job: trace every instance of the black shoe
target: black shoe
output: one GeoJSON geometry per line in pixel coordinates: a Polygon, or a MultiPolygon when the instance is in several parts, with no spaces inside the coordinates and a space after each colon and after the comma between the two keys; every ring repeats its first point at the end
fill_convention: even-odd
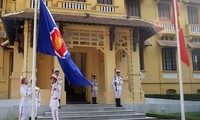
{"type": "Polygon", "coordinates": [[[61,100],[59,98],[58,102],[59,100],[59,109],[61,109],[61,100]]]}
{"type": "Polygon", "coordinates": [[[96,98],[92,97],[92,104],[95,104],[95,99],[96,98]]]}
{"type": "Polygon", "coordinates": [[[94,97],[94,104],[99,104],[95,101],[97,101],[97,99],[98,98],[94,97]]]}
{"type": "MultiPolygon", "coordinates": [[[[29,117],[29,120],[31,120],[31,117],[29,117]]],[[[35,117],[35,120],[37,120],[37,117],[35,117]]]]}
{"type": "Polygon", "coordinates": [[[121,104],[121,100],[122,99],[118,98],[118,107],[123,107],[121,104]]]}
{"type": "Polygon", "coordinates": [[[118,107],[118,99],[116,98],[115,97],[116,107],[118,107]]]}

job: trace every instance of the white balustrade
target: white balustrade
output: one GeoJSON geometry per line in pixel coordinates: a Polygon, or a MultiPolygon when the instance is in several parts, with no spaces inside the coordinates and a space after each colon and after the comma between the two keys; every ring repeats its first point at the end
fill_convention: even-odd
{"type": "Polygon", "coordinates": [[[86,10],[87,8],[87,4],[82,2],[62,2],[62,8],[75,9],[86,10]]]}
{"type": "Polygon", "coordinates": [[[170,31],[175,31],[175,27],[174,24],[168,23],[159,23],[160,25],[161,26],[165,29],[163,30],[170,31]]]}
{"type": "Polygon", "coordinates": [[[200,73],[193,73],[193,78],[196,79],[200,79],[200,73]]]}
{"type": "Polygon", "coordinates": [[[166,79],[177,79],[177,73],[163,73],[163,78],[166,79]]]}
{"type": "Polygon", "coordinates": [[[109,12],[115,12],[115,7],[113,6],[105,6],[107,5],[103,6],[104,5],[100,6],[100,11],[109,12]]]}
{"type": "Polygon", "coordinates": [[[198,33],[200,33],[200,26],[198,25],[191,25],[191,32],[198,33]]]}
{"type": "MultiPolygon", "coordinates": [[[[32,10],[35,6],[35,0],[30,0],[30,8],[32,8],[32,10]]],[[[40,0],[38,0],[37,3],[37,7],[39,10],[40,4],[40,0]]],[[[47,1],[44,1],[45,5],[47,5],[47,1]]]]}

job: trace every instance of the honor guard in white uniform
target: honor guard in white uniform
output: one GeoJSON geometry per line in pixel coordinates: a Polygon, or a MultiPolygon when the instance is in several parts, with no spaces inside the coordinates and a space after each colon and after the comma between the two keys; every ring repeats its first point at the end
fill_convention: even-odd
{"type": "MultiPolygon", "coordinates": [[[[57,81],[58,91],[59,91],[58,98],[60,104],[61,104],[61,100],[62,86],[62,80],[60,76],[59,75],[59,69],[56,69],[55,68],[54,73],[51,78],[56,80],[57,81]]],[[[61,108],[61,105],[58,107],[61,108]]]]}
{"type": "Polygon", "coordinates": [[[18,120],[27,120],[29,115],[29,104],[31,100],[31,94],[32,96],[31,91],[31,87],[30,89],[27,85],[28,83],[27,79],[21,76],[20,79],[21,84],[20,91],[21,98],[19,106],[19,115],[18,120]]]}
{"type": "Polygon", "coordinates": [[[59,94],[59,88],[57,82],[57,81],[58,80],[54,79],[52,81],[51,87],[52,85],[51,91],[51,95],[50,104],[52,115],[53,120],[59,120],[58,113],[58,108],[60,105],[58,100],[59,94]]]}
{"type": "Polygon", "coordinates": [[[97,100],[98,84],[98,81],[96,79],[96,74],[92,74],[92,104],[97,104],[96,100],[97,100]]]}
{"type": "Polygon", "coordinates": [[[122,77],[120,75],[120,70],[116,70],[116,74],[114,78],[113,79],[112,84],[114,89],[115,95],[116,107],[124,107],[121,105],[121,101],[120,97],[121,99],[121,94],[123,81],[122,77]]]}
{"type": "MultiPolygon", "coordinates": [[[[36,86],[35,89],[35,120],[37,120],[37,116],[38,110],[40,106],[41,97],[40,88],[36,86]]],[[[32,102],[30,102],[29,105],[29,120],[31,120],[31,117],[32,113],[31,115],[32,111],[31,113],[32,107],[32,102]]],[[[31,77],[30,83],[32,84],[32,79],[31,77]]]]}

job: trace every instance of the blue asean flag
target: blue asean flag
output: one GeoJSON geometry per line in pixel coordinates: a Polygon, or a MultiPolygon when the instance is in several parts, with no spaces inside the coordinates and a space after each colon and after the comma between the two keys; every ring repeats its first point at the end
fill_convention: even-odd
{"type": "Polygon", "coordinates": [[[38,40],[37,51],[41,53],[50,55],[55,56],[57,56],[57,58],[66,77],[69,83],[69,84],[74,85],[80,86],[83,85],[92,85],[82,74],[79,69],[74,63],[71,58],[63,39],[61,34],[51,14],[46,6],[42,0],[40,0],[40,10],[39,27],[38,40]]]}

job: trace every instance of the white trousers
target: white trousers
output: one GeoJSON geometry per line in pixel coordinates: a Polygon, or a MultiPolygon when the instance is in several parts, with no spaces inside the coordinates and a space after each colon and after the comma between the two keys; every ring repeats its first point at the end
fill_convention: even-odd
{"type": "MultiPolygon", "coordinates": [[[[35,101],[35,112],[34,110],[35,114],[35,117],[37,117],[38,110],[39,106],[38,105],[38,101],[35,101]]],[[[29,106],[29,117],[33,116],[32,115],[32,111],[31,113],[32,107],[32,101],[29,106]]]]}
{"type": "Polygon", "coordinates": [[[97,91],[99,90],[93,90],[92,93],[92,97],[97,97],[97,91]]]}
{"type": "Polygon", "coordinates": [[[114,90],[115,92],[115,98],[121,98],[121,90],[116,90],[118,91],[114,90]]]}
{"type": "Polygon", "coordinates": [[[18,120],[27,120],[29,116],[29,106],[27,105],[20,104],[19,107],[19,115],[18,120]]]}
{"type": "Polygon", "coordinates": [[[51,108],[52,116],[53,120],[59,120],[58,113],[58,107],[56,106],[52,106],[51,108]]]}
{"type": "Polygon", "coordinates": [[[58,99],[61,99],[61,96],[62,90],[59,90],[58,95],[58,99]]]}

